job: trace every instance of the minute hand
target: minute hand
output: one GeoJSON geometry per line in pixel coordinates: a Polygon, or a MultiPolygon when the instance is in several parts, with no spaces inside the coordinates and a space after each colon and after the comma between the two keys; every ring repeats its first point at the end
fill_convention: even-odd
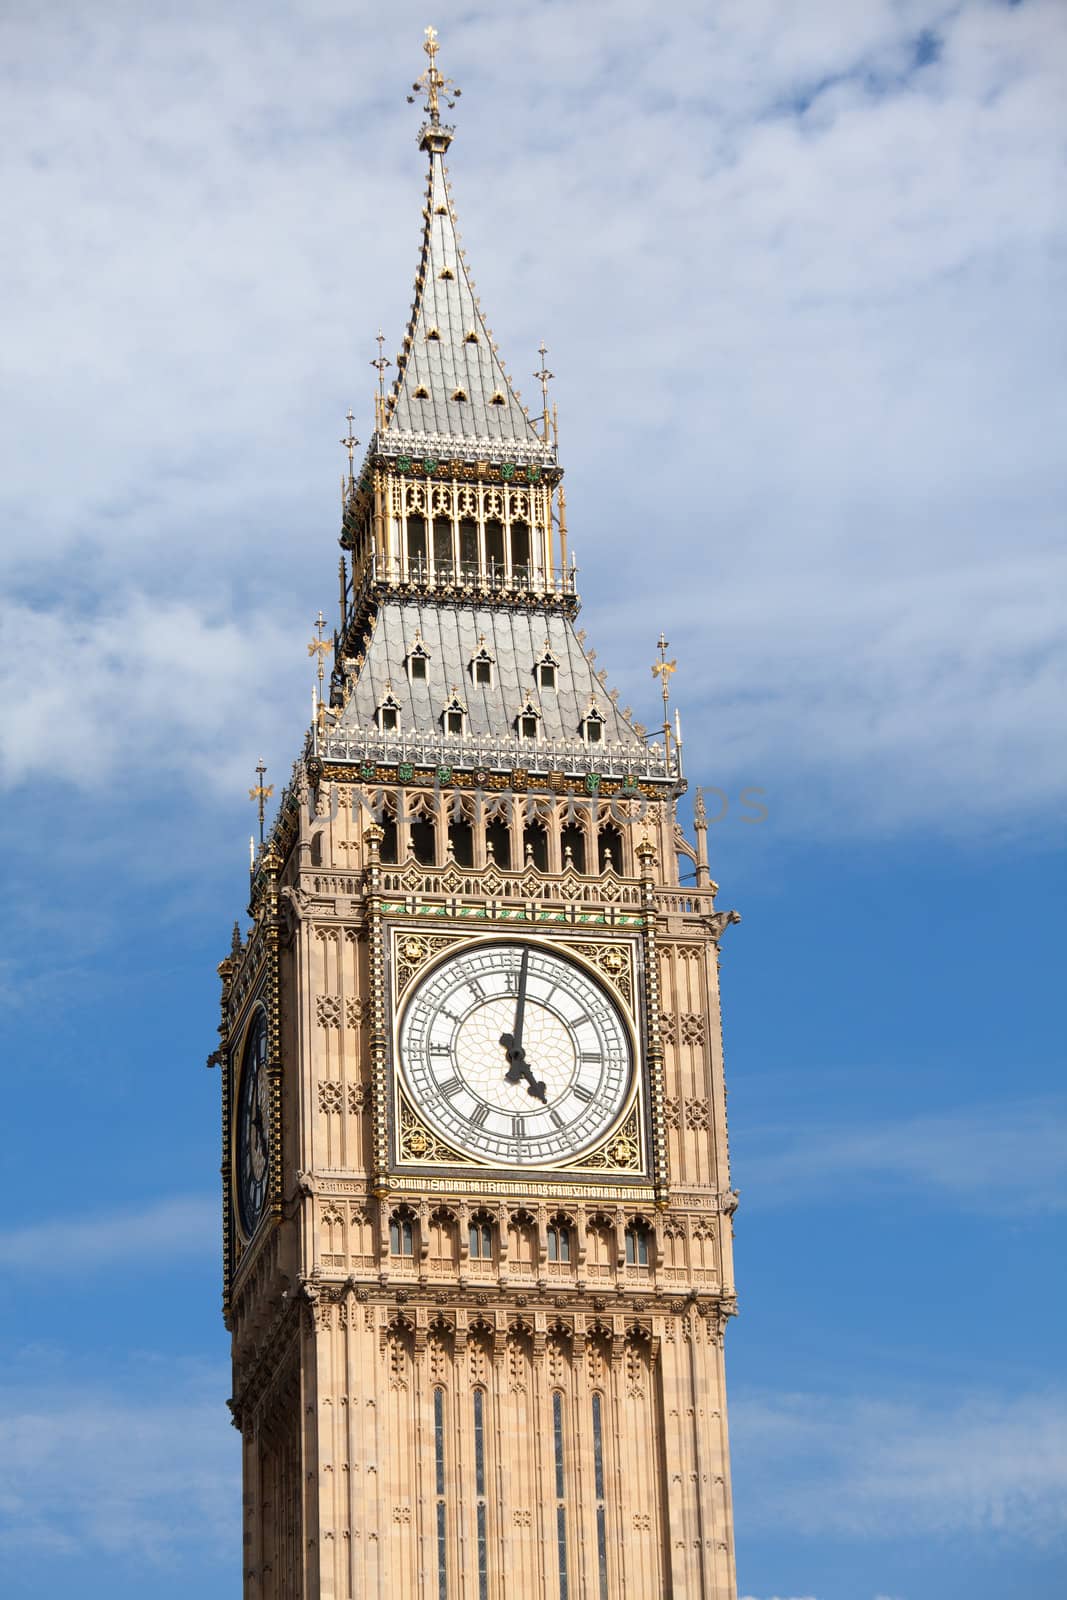
{"type": "Polygon", "coordinates": [[[512,1036],[513,1043],[512,1048],[516,1051],[522,1050],[522,1044],[526,995],[529,957],[529,949],[524,949],[521,957],[517,993],[515,1015],[512,1036]]]}

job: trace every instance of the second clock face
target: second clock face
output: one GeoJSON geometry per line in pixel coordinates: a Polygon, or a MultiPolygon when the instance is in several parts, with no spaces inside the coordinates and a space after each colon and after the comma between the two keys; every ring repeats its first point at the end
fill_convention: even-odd
{"type": "Polygon", "coordinates": [[[633,1074],[633,1055],[628,1028],[617,1006],[597,981],[569,958],[538,945],[500,942],[475,945],[450,955],[419,983],[405,1007],[399,1029],[401,1073],[415,1106],[441,1137],[465,1153],[497,1165],[542,1166],[573,1160],[607,1134],[628,1100],[633,1074]]]}

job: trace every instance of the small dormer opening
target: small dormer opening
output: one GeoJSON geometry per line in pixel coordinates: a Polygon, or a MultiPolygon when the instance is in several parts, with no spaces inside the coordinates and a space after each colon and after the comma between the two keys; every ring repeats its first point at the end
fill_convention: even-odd
{"type": "Polygon", "coordinates": [[[420,400],[425,400],[431,398],[428,389],[420,383],[413,392],[413,398],[420,400]]]}
{"type": "Polygon", "coordinates": [[[541,656],[537,660],[535,664],[535,673],[537,685],[542,690],[556,691],[558,687],[558,673],[560,664],[559,660],[551,650],[548,638],[546,638],[541,656]]]}
{"type": "Polygon", "coordinates": [[[465,336],[465,343],[472,344],[476,344],[480,342],[479,336],[475,328],[471,328],[465,336]]]}
{"type": "Polygon", "coordinates": [[[434,208],[434,213],[437,215],[448,215],[448,209],[445,204],[441,203],[434,208]]]}
{"type": "Polygon", "coordinates": [[[591,699],[589,707],[582,721],[581,728],[582,735],[587,745],[598,745],[604,742],[604,726],[605,720],[596,703],[595,699],[591,699]]]}
{"type": "Polygon", "coordinates": [[[420,631],[416,630],[414,641],[406,659],[406,663],[409,680],[413,683],[420,682],[426,682],[428,678],[429,653],[422,639],[420,631]]]}
{"type": "Polygon", "coordinates": [[[500,390],[496,390],[491,396],[488,403],[495,406],[502,406],[506,405],[506,397],[500,390]]]}
{"type": "Polygon", "coordinates": [[[442,712],[442,723],[445,733],[452,736],[463,736],[466,731],[467,708],[464,702],[460,699],[457,686],[453,686],[450,693],[450,697],[442,712]]]}
{"type": "Polygon", "coordinates": [[[379,704],[376,713],[376,720],[380,731],[384,733],[398,732],[399,728],[399,718],[400,706],[392,692],[391,684],[387,682],[385,696],[379,704]]]}
{"type": "Polygon", "coordinates": [[[440,280],[454,280],[455,274],[450,267],[446,266],[441,269],[438,275],[440,280]]]}
{"type": "Polygon", "coordinates": [[[439,341],[441,338],[440,329],[435,325],[429,328],[425,336],[426,340],[434,340],[439,341]]]}
{"type": "Polygon", "coordinates": [[[516,728],[521,739],[535,740],[539,739],[539,725],[541,718],[541,713],[533,701],[532,694],[528,692],[525,700],[520,708],[516,718],[516,728]]]}
{"type": "Polygon", "coordinates": [[[451,400],[457,402],[466,402],[469,398],[467,392],[461,387],[457,387],[450,396],[451,400]]]}
{"type": "Polygon", "coordinates": [[[486,645],[485,634],[480,634],[479,639],[479,648],[471,658],[470,667],[472,679],[476,686],[491,687],[493,682],[494,670],[494,658],[486,645]]]}

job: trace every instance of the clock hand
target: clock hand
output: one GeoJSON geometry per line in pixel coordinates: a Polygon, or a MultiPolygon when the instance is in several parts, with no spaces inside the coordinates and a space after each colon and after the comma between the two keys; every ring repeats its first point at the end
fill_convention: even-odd
{"type": "Polygon", "coordinates": [[[513,1040],[512,1049],[521,1051],[523,1031],[529,957],[529,949],[524,947],[521,959],[517,992],[515,1016],[512,1036],[513,1040]]]}
{"type": "Polygon", "coordinates": [[[516,1046],[514,1035],[507,1033],[500,1035],[500,1043],[505,1049],[509,1063],[505,1076],[507,1082],[517,1083],[525,1078],[527,1085],[527,1094],[547,1103],[546,1087],[544,1082],[535,1079],[526,1060],[525,1053],[521,1046],[516,1046]]]}

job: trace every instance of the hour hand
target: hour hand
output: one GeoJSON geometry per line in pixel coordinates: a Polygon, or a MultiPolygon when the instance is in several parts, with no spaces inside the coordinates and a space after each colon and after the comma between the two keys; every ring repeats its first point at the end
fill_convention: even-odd
{"type": "Polygon", "coordinates": [[[544,1082],[535,1079],[527,1062],[521,1045],[517,1046],[514,1035],[510,1033],[505,1033],[500,1036],[500,1042],[507,1054],[509,1065],[505,1074],[506,1082],[515,1083],[525,1080],[527,1084],[527,1094],[544,1102],[548,1099],[544,1082]]]}

